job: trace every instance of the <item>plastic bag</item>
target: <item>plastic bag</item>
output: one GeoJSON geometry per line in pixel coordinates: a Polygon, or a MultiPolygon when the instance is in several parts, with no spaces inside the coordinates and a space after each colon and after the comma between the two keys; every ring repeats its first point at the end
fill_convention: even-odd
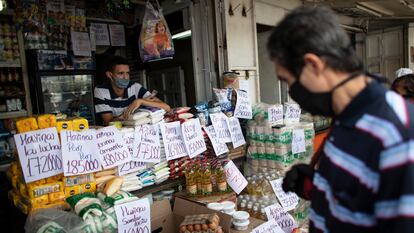
{"type": "Polygon", "coordinates": [[[143,62],[145,62],[169,58],[173,58],[174,52],[174,48],[172,38],[166,21],[162,13],[162,10],[157,1],[156,1],[158,10],[147,0],[145,14],[143,19],[143,23],[140,35],[139,44],[139,49],[141,58],[143,62]]]}
{"type": "Polygon", "coordinates": [[[56,209],[44,209],[40,210],[31,212],[26,221],[25,228],[25,232],[30,233],[38,233],[67,232],[67,230],[83,224],[83,220],[74,213],[56,209]]]}

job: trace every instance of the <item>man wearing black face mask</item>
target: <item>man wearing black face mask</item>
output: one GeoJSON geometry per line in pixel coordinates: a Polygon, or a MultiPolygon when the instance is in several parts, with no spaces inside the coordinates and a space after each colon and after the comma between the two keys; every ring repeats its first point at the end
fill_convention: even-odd
{"type": "Polygon", "coordinates": [[[310,232],[359,233],[379,232],[390,233],[396,232],[401,233],[414,232],[414,107],[397,94],[384,88],[374,77],[364,73],[362,63],[357,57],[346,34],[341,28],[334,13],[329,8],[319,8],[301,7],[288,14],[277,26],[268,41],[268,47],[271,57],[275,64],[278,78],[288,84],[291,97],[305,110],[313,114],[333,117],[335,122],[321,152],[315,156],[311,165],[303,164],[295,165],[285,176],[282,187],[286,191],[292,191],[304,198],[311,200],[310,223],[310,232]]]}

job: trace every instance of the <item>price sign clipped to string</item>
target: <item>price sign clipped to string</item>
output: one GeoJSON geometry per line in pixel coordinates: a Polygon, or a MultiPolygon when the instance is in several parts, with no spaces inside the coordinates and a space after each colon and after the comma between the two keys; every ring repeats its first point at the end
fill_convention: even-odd
{"type": "Polygon", "coordinates": [[[286,212],[287,212],[294,209],[298,204],[299,200],[298,196],[294,193],[293,192],[285,193],[282,188],[283,177],[278,179],[270,181],[272,188],[276,195],[279,201],[286,212]]]}
{"type": "Polygon", "coordinates": [[[150,208],[150,204],[148,198],[143,198],[138,200],[121,204],[116,205],[114,206],[117,219],[118,227],[118,233],[151,233],[151,225],[150,208]]]}
{"type": "Polygon", "coordinates": [[[204,127],[204,129],[209,137],[213,147],[214,151],[216,155],[217,156],[221,155],[225,153],[229,152],[227,145],[221,141],[218,137],[216,132],[213,126],[207,126],[209,127],[204,127]]]}
{"type": "Polygon", "coordinates": [[[278,225],[274,219],[272,219],[260,225],[252,230],[251,233],[284,233],[284,232],[278,225]]]}
{"type": "Polygon", "coordinates": [[[85,174],[95,172],[101,170],[100,158],[97,152],[98,150],[96,142],[96,130],[89,129],[78,132],[74,131],[65,130],[60,132],[62,147],[62,153],[64,173],[65,176],[71,176],[85,174]]]}
{"type": "Polygon", "coordinates": [[[110,126],[97,130],[96,135],[96,141],[98,148],[98,153],[101,159],[101,163],[104,169],[112,168],[123,164],[130,161],[131,157],[128,149],[125,145],[121,134],[118,129],[114,126],[110,126]]]}
{"type": "Polygon", "coordinates": [[[62,165],[62,160],[61,147],[56,128],[43,129],[14,135],[19,157],[20,163],[22,167],[25,182],[28,183],[59,174],[63,172],[62,165]]]}
{"type": "Polygon", "coordinates": [[[301,110],[299,105],[295,103],[285,103],[285,116],[284,123],[286,124],[299,123],[301,114],[301,110]]]}
{"type": "Polygon", "coordinates": [[[224,113],[220,112],[221,113],[213,113],[209,115],[213,126],[219,140],[225,143],[230,142],[231,142],[231,137],[229,129],[227,123],[227,118],[228,118],[224,113]]]}
{"type": "Polygon", "coordinates": [[[234,117],[238,118],[247,119],[252,119],[252,106],[250,102],[248,93],[242,90],[236,90],[237,94],[237,98],[236,105],[234,113],[234,117]]]}
{"type": "Polygon", "coordinates": [[[237,148],[245,144],[246,144],[246,142],[243,135],[239,120],[238,119],[234,117],[231,117],[227,119],[227,121],[231,136],[233,147],[233,148],[237,148]]]}
{"type": "Polygon", "coordinates": [[[268,108],[268,121],[271,126],[280,125],[284,124],[283,123],[283,105],[274,105],[268,108]]]}
{"type": "MultiPolygon", "coordinates": [[[[145,163],[141,162],[130,161],[118,166],[118,176],[122,176],[126,174],[133,173],[145,168],[146,167],[145,163]]],[[[131,159],[133,155],[134,143],[134,132],[126,132],[128,133],[124,133],[122,137],[123,137],[124,143],[128,149],[131,159]]]]}
{"type": "Polygon", "coordinates": [[[292,154],[296,154],[301,153],[306,151],[305,135],[304,130],[305,129],[296,129],[292,131],[292,154]]]}
{"type": "Polygon", "coordinates": [[[226,173],[226,178],[227,182],[234,191],[238,194],[247,186],[248,182],[234,163],[233,161],[229,161],[224,167],[225,175],[226,173]]]}
{"type": "Polygon", "coordinates": [[[161,133],[162,134],[165,151],[167,161],[177,159],[182,157],[186,157],[187,153],[186,149],[182,135],[180,122],[176,121],[176,122],[165,123],[161,123],[160,125],[161,133]]]}
{"type": "Polygon", "coordinates": [[[286,233],[291,233],[293,229],[297,228],[297,225],[293,217],[285,211],[283,207],[282,207],[277,203],[272,205],[265,208],[266,216],[267,214],[267,219],[272,219],[277,222],[277,223],[282,230],[286,233]]]}
{"type": "Polygon", "coordinates": [[[139,162],[153,163],[157,163],[161,161],[161,152],[159,130],[159,125],[153,125],[145,124],[135,129],[134,155],[132,159],[139,162]]]}
{"type": "Polygon", "coordinates": [[[199,119],[191,119],[191,120],[184,122],[181,126],[182,133],[188,154],[190,158],[194,158],[197,154],[198,155],[207,150],[204,138],[202,132],[200,123],[199,119]]]}

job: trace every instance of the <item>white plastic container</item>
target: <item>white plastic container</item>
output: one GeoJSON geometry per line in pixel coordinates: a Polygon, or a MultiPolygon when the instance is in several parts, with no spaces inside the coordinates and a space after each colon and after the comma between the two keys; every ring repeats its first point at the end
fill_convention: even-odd
{"type": "Polygon", "coordinates": [[[240,231],[247,230],[250,223],[250,221],[248,220],[242,223],[237,222],[233,222],[233,227],[236,229],[234,230],[240,231]]]}
{"type": "Polygon", "coordinates": [[[213,202],[208,204],[207,203],[207,208],[212,210],[219,211],[219,212],[223,210],[223,205],[221,203],[213,202]]]}
{"type": "Polygon", "coordinates": [[[234,202],[229,201],[225,201],[220,204],[223,206],[223,211],[226,213],[230,212],[234,210],[235,210],[236,205],[235,204],[234,202]]]}
{"type": "Polygon", "coordinates": [[[247,221],[249,221],[250,215],[248,212],[244,211],[239,211],[235,212],[232,216],[233,218],[233,222],[239,223],[243,223],[247,221]]]}

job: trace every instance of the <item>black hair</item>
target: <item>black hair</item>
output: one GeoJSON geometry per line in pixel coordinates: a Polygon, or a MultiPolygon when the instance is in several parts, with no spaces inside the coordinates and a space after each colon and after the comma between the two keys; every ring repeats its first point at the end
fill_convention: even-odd
{"type": "Polygon", "coordinates": [[[405,96],[412,98],[414,97],[414,75],[412,74],[409,74],[402,76],[395,79],[391,86],[391,89],[397,92],[398,92],[397,88],[400,87],[405,90],[406,93],[405,96]]]}
{"type": "Polygon", "coordinates": [[[109,58],[106,65],[106,70],[104,71],[113,71],[116,65],[129,65],[128,60],[126,58],[119,56],[113,56],[109,58]]]}
{"type": "Polygon", "coordinates": [[[329,7],[319,7],[303,6],[297,8],[287,15],[276,27],[273,31],[268,41],[267,46],[270,53],[270,57],[275,60],[297,78],[299,77],[305,64],[303,58],[306,53],[312,53],[323,58],[329,67],[333,70],[350,73],[364,70],[361,60],[357,56],[346,33],[341,27],[335,14],[329,7]]]}

